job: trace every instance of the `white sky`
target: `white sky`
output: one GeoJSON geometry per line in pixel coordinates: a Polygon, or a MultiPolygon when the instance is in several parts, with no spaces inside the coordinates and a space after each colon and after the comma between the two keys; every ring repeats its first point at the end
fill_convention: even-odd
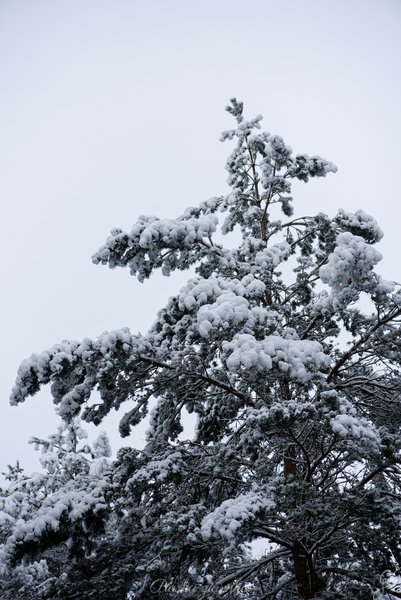
{"type": "MultiPolygon", "coordinates": [[[[397,0],[250,0],[158,1],[113,0],[0,0],[0,136],[1,284],[0,469],[20,458],[29,471],[35,464],[34,451],[25,443],[31,435],[44,436],[55,429],[56,420],[47,391],[16,408],[8,407],[8,398],[19,363],[33,352],[41,351],[64,339],[78,339],[125,326],[144,332],[165,300],[183,284],[187,276],[155,277],[142,286],[126,272],[93,266],[90,259],[114,225],[129,229],[139,214],[178,215],[187,207],[226,190],[224,162],[232,146],[218,143],[219,133],[232,123],[224,108],[233,94],[244,101],[247,115],[265,114],[264,128],[283,137],[296,151],[322,155],[339,166],[337,175],[296,187],[295,204],[296,214],[322,211],[332,215],[341,207],[350,210],[362,208],[376,217],[386,235],[379,248],[385,256],[380,269],[386,278],[401,280],[399,186],[401,124],[400,113],[401,2],[397,0]]],[[[105,425],[112,432],[115,420],[105,425]]],[[[114,449],[119,443],[111,434],[114,449]]]]}

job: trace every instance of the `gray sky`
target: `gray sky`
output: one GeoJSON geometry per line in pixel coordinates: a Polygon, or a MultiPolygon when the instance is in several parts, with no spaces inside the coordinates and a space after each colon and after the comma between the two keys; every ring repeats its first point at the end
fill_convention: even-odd
{"type": "MultiPolygon", "coordinates": [[[[0,128],[1,292],[0,469],[19,458],[28,469],[35,467],[34,451],[25,442],[32,435],[44,436],[54,430],[57,421],[47,391],[16,408],[8,407],[8,398],[20,360],[63,339],[79,339],[124,326],[144,332],[165,300],[183,284],[187,276],[155,277],[142,286],[126,272],[93,266],[90,259],[114,225],[129,229],[140,213],[177,217],[186,207],[226,191],[224,162],[232,146],[218,142],[219,134],[232,123],[224,108],[233,94],[244,101],[247,115],[263,114],[266,130],[282,135],[295,151],[322,155],[339,166],[337,175],[296,187],[295,204],[296,214],[322,211],[332,215],[341,207],[351,211],[361,208],[375,216],[386,234],[379,247],[385,257],[379,268],[385,277],[400,281],[399,240],[399,178],[401,126],[400,110],[401,2],[397,0],[280,0],[158,1],[112,0],[0,0],[0,128]]],[[[112,434],[116,419],[104,425],[112,434]]],[[[114,449],[119,442],[111,435],[114,449]]]]}

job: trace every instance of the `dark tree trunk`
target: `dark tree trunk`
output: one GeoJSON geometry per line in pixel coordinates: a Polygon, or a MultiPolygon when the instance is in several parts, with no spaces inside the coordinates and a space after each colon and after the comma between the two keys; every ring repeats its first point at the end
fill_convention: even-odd
{"type": "MultiPolygon", "coordinates": [[[[313,599],[322,588],[321,582],[318,577],[315,568],[313,558],[307,551],[304,545],[299,540],[295,540],[292,549],[292,554],[295,576],[300,600],[313,599]]],[[[284,477],[296,479],[299,475],[297,471],[297,447],[291,443],[287,448],[284,457],[284,477]]],[[[281,400],[288,401],[291,397],[291,393],[287,380],[282,380],[280,383],[281,400]]],[[[299,499],[294,498],[294,508],[298,505],[299,499]]]]}
{"type": "Polygon", "coordinates": [[[312,556],[309,555],[303,546],[301,542],[295,540],[292,550],[294,569],[299,596],[302,600],[314,598],[318,592],[322,589],[321,583],[316,572],[312,556]]]}

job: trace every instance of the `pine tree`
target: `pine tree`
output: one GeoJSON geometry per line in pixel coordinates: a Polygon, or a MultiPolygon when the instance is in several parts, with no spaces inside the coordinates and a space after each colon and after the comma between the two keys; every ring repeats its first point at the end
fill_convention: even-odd
{"type": "Polygon", "coordinates": [[[237,143],[227,162],[229,194],[211,199],[173,220],[141,216],[128,234],[116,228],[93,258],[95,263],[126,268],[142,282],[158,268],[165,275],[194,266],[196,275],[167,304],[146,336],[124,330],[103,334],[97,339],[62,343],[21,363],[11,403],[19,404],[48,383],[60,417],[69,424],[78,417],[98,425],[111,409],[128,406],[119,428],[124,437],[143,419],[150,418],[145,449],[121,448],[112,466],[82,485],[82,475],[60,483],[45,496],[32,499],[28,512],[10,525],[2,549],[2,565],[15,570],[53,552],[52,592],[36,597],[118,599],[174,598],[287,599],[371,599],[401,597],[386,576],[400,569],[400,431],[401,291],[395,283],[383,280],[374,270],[382,255],[373,246],[383,235],[374,219],[359,209],[355,214],[341,210],[334,216],[293,216],[291,186],[294,180],[307,181],[336,171],[334,164],[317,156],[295,155],[279,136],[260,131],[261,116],[245,121],[242,103],[234,99],[227,108],[237,124],[221,136],[237,143]],[[73,501],[58,515],[54,501],[69,489],[86,496],[80,514],[73,501]],[[240,235],[238,246],[232,249],[215,240],[219,213],[225,214],[221,233],[240,235]],[[186,412],[196,416],[196,429],[187,440],[183,435],[186,412]],[[57,551],[61,543],[69,543],[70,559],[61,569],[57,551]],[[265,551],[261,554],[252,542],[263,540],[265,551]],[[77,543],[77,526],[81,524],[82,543],[77,543]]]}
{"type": "Polygon", "coordinates": [[[27,476],[17,462],[15,467],[8,466],[8,472],[3,474],[10,485],[0,491],[0,539],[3,543],[2,553],[4,559],[1,564],[0,597],[4,600],[34,600],[42,597],[51,598],[58,587],[57,583],[63,572],[66,556],[70,553],[76,557],[85,556],[92,548],[92,540],[99,532],[103,532],[106,503],[104,495],[106,474],[110,466],[111,449],[106,435],[102,432],[92,445],[83,441],[88,437],[81,425],[81,420],[77,417],[69,422],[62,422],[56,434],[51,435],[47,441],[32,436],[30,441],[41,454],[40,462],[44,471],[27,476]]]}

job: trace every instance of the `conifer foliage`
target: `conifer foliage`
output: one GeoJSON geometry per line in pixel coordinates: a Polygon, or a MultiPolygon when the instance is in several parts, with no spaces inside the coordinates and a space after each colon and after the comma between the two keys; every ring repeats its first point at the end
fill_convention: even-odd
{"type": "Polygon", "coordinates": [[[196,275],[167,303],[146,335],[131,334],[127,329],[103,334],[97,339],[59,344],[22,362],[10,402],[18,405],[48,383],[63,424],[58,435],[47,441],[34,440],[44,451],[45,474],[28,476],[13,468],[0,498],[2,597],[73,599],[276,599],[372,599],[401,597],[391,577],[401,566],[400,538],[401,361],[401,292],[395,283],[383,280],[374,270],[382,255],[373,246],[383,235],[374,219],[363,212],[294,216],[291,188],[294,180],[305,181],[337,171],[334,164],[317,156],[295,155],[281,137],[260,131],[261,116],[245,121],[242,103],[233,98],[228,107],[236,126],[221,136],[236,143],[227,163],[229,194],[206,201],[173,220],[141,216],[129,233],[115,228],[92,260],[110,267],[125,267],[142,282],[158,268],[165,275],[194,266],[196,275]],[[119,428],[124,437],[143,419],[150,419],[145,449],[123,447],[112,462],[104,436],[94,447],[77,445],[82,420],[99,425],[110,410],[127,407],[119,428]],[[223,216],[221,231],[240,241],[234,249],[216,241],[219,214],[223,216]],[[188,436],[183,427],[188,412],[196,417],[195,431],[188,436]]]}

